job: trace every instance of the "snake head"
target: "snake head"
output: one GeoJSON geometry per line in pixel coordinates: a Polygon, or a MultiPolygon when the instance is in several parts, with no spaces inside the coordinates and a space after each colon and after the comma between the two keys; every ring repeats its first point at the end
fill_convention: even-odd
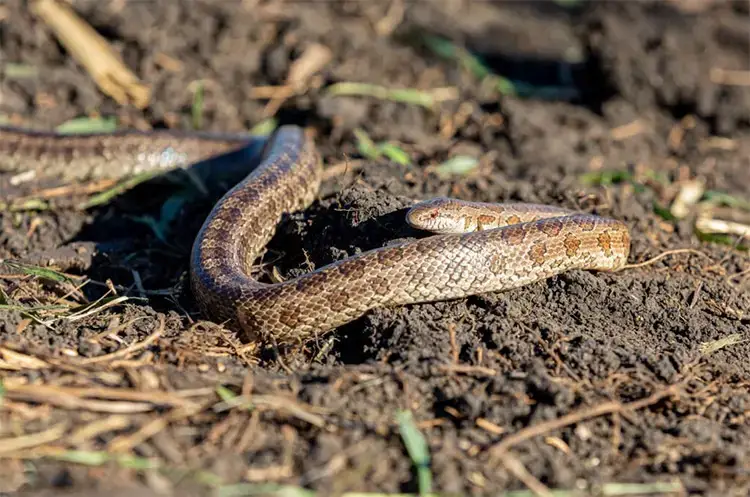
{"type": "Polygon", "coordinates": [[[475,218],[467,213],[463,203],[454,199],[443,197],[439,197],[415,204],[406,214],[406,220],[408,224],[415,228],[439,234],[454,234],[471,232],[477,229],[475,218]]]}

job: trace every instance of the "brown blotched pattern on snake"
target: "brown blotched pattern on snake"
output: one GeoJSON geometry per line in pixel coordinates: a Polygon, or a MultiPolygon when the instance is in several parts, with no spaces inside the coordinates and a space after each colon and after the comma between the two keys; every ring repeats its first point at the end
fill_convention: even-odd
{"type": "MultiPolygon", "coordinates": [[[[251,267],[273,235],[282,214],[307,207],[317,195],[323,169],[313,143],[296,127],[281,127],[266,144],[266,152],[260,165],[221,199],[208,216],[194,244],[190,264],[192,289],[199,305],[208,316],[244,334],[249,340],[273,338],[276,343],[302,341],[358,318],[372,308],[459,298],[474,294],[517,288],[571,269],[615,271],[624,265],[629,253],[630,237],[626,226],[621,222],[550,206],[527,204],[489,204],[437,198],[414,207],[407,216],[408,223],[440,234],[410,242],[384,247],[338,262],[284,283],[264,284],[251,278],[251,267]]],[[[0,162],[0,170],[44,169],[78,178],[116,175],[150,169],[171,169],[241,147],[242,140],[231,137],[208,137],[165,132],[141,133],[135,132],[75,137],[0,128],[0,150],[6,154],[0,162]],[[114,165],[120,171],[104,171],[114,165]]]]}
{"type": "Polygon", "coordinates": [[[624,223],[554,207],[520,204],[464,204],[446,199],[425,202],[409,214],[409,222],[419,227],[421,215],[433,221],[446,213],[435,214],[430,208],[455,207],[457,215],[450,226],[443,224],[436,231],[470,227],[471,233],[448,233],[377,249],[330,265],[284,283],[262,284],[248,277],[251,264],[273,234],[273,229],[283,213],[302,208],[311,201],[318,187],[321,169],[313,144],[305,140],[299,130],[287,128],[279,131],[270,144],[265,162],[254,173],[228,193],[209,216],[194,248],[192,268],[193,288],[204,310],[216,319],[243,331],[248,339],[272,338],[278,343],[302,341],[340,326],[377,307],[460,298],[473,294],[510,289],[541,280],[570,269],[617,270],[625,263],[629,250],[629,235],[624,223]],[[217,238],[220,250],[209,249],[217,238]],[[237,212],[229,205],[244,206],[237,212]],[[508,219],[517,224],[507,225],[508,219]]]}

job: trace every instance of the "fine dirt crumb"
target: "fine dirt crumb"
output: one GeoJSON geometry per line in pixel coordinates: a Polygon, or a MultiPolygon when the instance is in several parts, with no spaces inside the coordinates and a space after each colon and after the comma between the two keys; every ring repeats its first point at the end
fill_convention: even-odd
{"type": "MultiPolygon", "coordinates": [[[[78,13],[109,41],[152,92],[152,104],[144,111],[119,106],[104,96],[19,0],[2,6],[0,21],[3,73],[0,79],[0,111],[11,123],[44,128],[93,112],[118,118],[122,126],[192,128],[196,81],[203,82],[202,129],[221,131],[247,130],[263,119],[268,100],[251,98],[253,88],[285,84],[291,66],[313,43],[329,48],[333,57],[302,93],[285,98],[277,119],[314,128],[327,167],[350,163],[352,167],[326,181],[314,205],[283,220],[261,263],[265,279],[273,268],[286,279],[366,250],[421,235],[402,221],[411,201],[441,195],[475,200],[547,203],[621,219],[632,229],[631,263],[642,262],[667,250],[691,248],[703,254],[678,253],[650,265],[610,274],[575,271],[517,290],[447,302],[376,310],[330,335],[291,350],[254,350],[217,325],[202,320],[187,286],[188,252],[203,219],[229,184],[221,182],[181,206],[162,241],[144,219],[161,220],[169,200],[186,191],[184,182],[157,180],[143,184],[101,207],[78,211],[79,199],[54,198],[45,210],[0,213],[0,258],[63,268],[72,278],[61,283],[0,265],[0,355],[5,393],[0,411],[0,491],[28,495],[207,495],[223,485],[262,481],[299,485],[331,495],[347,491],[417,492],[419,483],[394,421],[399,410],[410,410],[429,447],[435,491],[479,495],[526,487],[508,467],[512,457],[546,487],[597,489],[610,482],[674,482],[690,494],[746,496],[750,488],[750,320],[750,259],[742,247],[699,240],[690,218],[669,222],[656,213],[674,198],[681,182],[700,177],[708,189],[746,200],[750,176],[750,94],[745,86],[721,84],[714,69],[747,71],[750,49],[746,33],[749,13],[746,2],[709,2],[703,11],[680,10],[679,2],[601,2],[567,9],[556,3],[486,2],[75,2],[78,13]],[[533,84],[565,86],[572,97],[552,99],[499,96],[467,73],[413,41],[427,35],[447,37],[480,54],[493,69],[533,84]],[[329,96],[326,85],[349,81],[418,89],[456,87],[458,96],[435,109],[369,98],[329,96]],[[44,325],[19,307],[53,303],[80,306],[104,296],[130,299],[91,315],[44,325]],[[411,158],[412,165],[360,157],[354,130],[361,127],[374,141],[399,145],[411,158]],[[430,170],[455,154],[479,158],[480,167],[466,175],[446,179],[430,170]],[[60,460],[63,451],[147,460],[159,470],[111,460],[89,465],[60,460]],[[493,446],[530,428],[570,415],[577,419],[513,443],[502,458],[493,446]],[[217,408],[219,385],[250,398],[255,408],[217,408]],[[639,181],[591,186],[584,178],[600,171],[626,171],[639,181]],[[706,357],[701,346],[732,335],[740,339],[706,357]],[[10,74],[8,64],[32,66],[26,77],[10,74]],[[32,437],[27,447],[9,449],[7,441],[32,437]]],[[[0,177],[2,197],[25,197],[52,186],[32,182],[17,186],[0,177]]]]}

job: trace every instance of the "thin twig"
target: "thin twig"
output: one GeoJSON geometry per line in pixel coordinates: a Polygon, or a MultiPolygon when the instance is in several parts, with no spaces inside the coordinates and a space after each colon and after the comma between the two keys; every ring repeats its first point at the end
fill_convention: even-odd
{"type": "Polygon", "coordinates": [[[85,310],[66,317],[65,320],[72,322],[86,318],[98,313],[110,307],[116,306],[131,299],[126,296],[117,297],[110,301],[104,303],[104,304],[97,306],[107,295],[105,295],[93,303],[87,306],[85,310]]]}
{"type": "Polygon", "coordinates": [[[527,470],[527,469],[519,459],[509,452],[505,452],[500,457],[501,462],[509,472],[519,480],[538,497],[553,497],[553,495],[549,488],[546,486],[527,470]]]}
{"type": "Polygon", "coordinates": [[[346,160],[327,167],[323,170],[322,177],[324,181],[346,174],[348,172],[355,172],[361,169],[365,166],[365,161],[359,160],[346,160]]]}
{"type": "Polygon", "coordinates": [[[242,396],[238,396],[214,406],[214,411],[219,412],[236,407],[252,408],[250,407],[264,407],[273,410],[284,412],[299,419],[319,428],[325,427],[325,419],[309,411],[313,406],[303,405],[293,400],[278,396],[270,395],[259,395],[255,394],[248,397],[242,396]]]}
{"type": "Polygon", "coordinates": [[[643,399],[624,404],[617,401],[606,402],[597,406],[584,408],[564,416],[531,426],[507,437],[490,448],[490,458],[499,458],[517,444],[543,434],[589,419],[608,414],[637,410],[654,404],[667,397],[680,393],[681,382],[670,386],[643,399]]]}
{"type": "Polygon", "coordinates": [[[437,368],[439,371],[447,373],[458,373],[483,377],[493,377],[498,374],[496,370],[486,367],[470,365],[454,364],[442,365],[437,368]]]}
{"type": "Polygon", "coordinates": [[[166,428],[170,423],[185,419],[198,413],[213,403],[212,401],[201,406],[193,406],[185,408],[178,408],[170,412],[163,416],[153,419],[142,426],[134,433],[116,437],[108,444],[108,451],[115,453],[125,453],[149,439],[166,428]]]}
{"type": "Polygon", "coordinates": [[[455,323],[450,322],[448,325],[449,338],[451,350],[451,356],[452,364],[457,365],[459,364],[459,348],[457,344],[456,335],[456,327],[455,323]]]}
{"type": "Polygon", "coordinates": [[[85,359],[81,361],[84,364],[90,364],[99,363],[121,358],[148,347],[160,337],[164,330],[165,324],[164,317],[160,315],[160,323],[156,330],[144,340],[133,344],[125,348],[112,353],[101,356],[85,359]]]}
{"type": "Polygon", "coordinates": [[[682,253],[690,253],[702,256],[711,260],[710,256],[707,255],[697,250],[685,248],[686,249],[679,249],[669,250],[662,253],[661,254],[641,263],[631,264],[623,266],[622,270],[637,268],[642,267],[653,264],[658,261],[667,256],[682,253]]]}

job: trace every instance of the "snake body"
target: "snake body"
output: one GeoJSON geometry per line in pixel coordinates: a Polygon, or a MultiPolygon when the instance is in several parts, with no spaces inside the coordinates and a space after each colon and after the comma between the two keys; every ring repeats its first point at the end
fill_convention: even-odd
{"type": "MultiPolygon", "coordinates": [[[[481,293],[509,290],[573,269],[616,271],[626,263],[631,239],[626,225],[619,221],[548,206],[528,204],[484,204],[438,199],[419,204],[407,214],[408,223],[440,233],[429,237],[379,248],[342,260],[296,278],[279,283],[265,284],[251,277],[251,266],[263,251],[283,214],[306,208],[315,198],[321,181],[322,165],[313,143],[299,127],[284,126],[269,139],[257,168],[219,200],[205,221],[193,245],[190,263],[191,287],[201,310],[213,319],[241,333],[248,340],[272,340],[281,344],[307,340],[358,318],[374,308],[454,299],[481,293]]],[[[118,162],[128,162],[128,152],[121,144],[128,140],[137,144],[130,147],[142,156],[145,149],[152,158],[162,156],[165,148],[184,152],[181,161],[202,160],[214,153],[239,147],[236,139],[164,135],[151,143],[147,136],[125,134],[86,138],[89,148],[118,162]],[[116,153],[104,143],[117,144],[116,153]]],[[[74,160],[77,153],[61,154],[68,160],[74,160]]],[[[105,167],[102,159],[95,167],[105,167]]]]}
{"type": "Polygon", "coordinates": [[[258,148],[263,140],[243,135],[185,132],[166,130],[143,131],[124,130],[111,133],[67,134],[10,127],[0,127],[0,172],[35,173],[37,177],[60,177],[66,180],[116,179],[148,171],[167,171],[197,163],[236,150],[251,152],[258,148]]]}

